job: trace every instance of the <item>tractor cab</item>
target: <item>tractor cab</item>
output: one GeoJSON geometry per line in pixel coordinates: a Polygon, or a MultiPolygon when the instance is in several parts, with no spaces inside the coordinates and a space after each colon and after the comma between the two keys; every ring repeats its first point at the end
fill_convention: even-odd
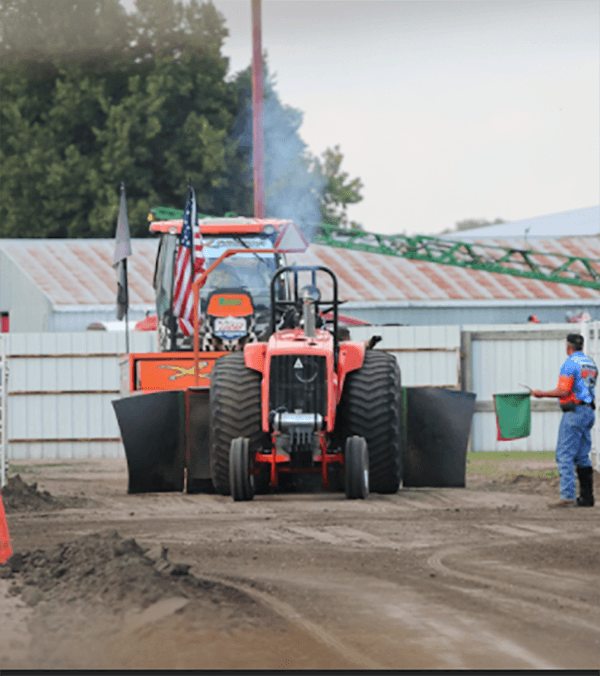
{"type": "MultiPolygon", "coordinates": [[[[260,251],[272,249],[278,230],[284,222],[270,219],[220,218],[199,218],[207,269],[228,249],[246,248],[260,250],[251,254],[238,254],[224,260],[208,277],[200,292],[200,343],[202,351],[230,351],[242,349],[245,344],[259,340],[269,330],[270,308],[270,282],[275,272],[284,261],[283,255],[260,251]]],[[[150,230],[161,234],[153,281],[156,297],[160,351],[192,350],[192,336],[185,335],[182,326],[172,313],[172,303],[175,280],[175,262],[182,225],[182,220],[153,221],[150,230]]],[[[287,292],[282,282],[276,292],[277,298],[284,298],[287,292]]]]}

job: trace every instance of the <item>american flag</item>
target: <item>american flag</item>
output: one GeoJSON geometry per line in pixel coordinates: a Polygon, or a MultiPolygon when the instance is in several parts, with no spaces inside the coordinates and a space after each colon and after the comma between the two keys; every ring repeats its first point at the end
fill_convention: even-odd
{"type": "Polygon", "coordinates": [[[203,244],[197,217],[196,200],[194,190],[189,187],[182,229],[179,241],[179,247],[176,256],[173,301],[173,314],[179,318],[179,324],[184,335],[188,336],[193,334],[193,303],[192,284],[205,270],[205,258],[203,250],[203,244]]]}

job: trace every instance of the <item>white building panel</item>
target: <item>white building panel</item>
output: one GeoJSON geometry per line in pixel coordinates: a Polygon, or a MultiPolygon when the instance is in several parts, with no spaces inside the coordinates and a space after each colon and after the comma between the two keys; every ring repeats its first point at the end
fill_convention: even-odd
{"type": "MultiPolygon", "coordinates": [[[[125,333],[86,332],[77,334],[4,334],[3,339],[9,366],[8,390],[9,402],[7,414],[8,456],[11,460],[38,458],[122,457],[123,452],[119,429],[111,401],[119,396],[119,358],[125,351],[125,333]]],[[[156,332],[133,332],[129,335],[131,352],[155,352],[157,340],[156,332]]]]}
{"type": "Polygon", "coordinates": [[[352,340],[367,340],[374,335],[381,335],[382,341],[377,344],[377,349],[382,349],[394,354],[400,367],[402,384],[406,387],[423,387],[427,386],[460,388],[460,326],[361,326],[350,328],[352,340]]]}

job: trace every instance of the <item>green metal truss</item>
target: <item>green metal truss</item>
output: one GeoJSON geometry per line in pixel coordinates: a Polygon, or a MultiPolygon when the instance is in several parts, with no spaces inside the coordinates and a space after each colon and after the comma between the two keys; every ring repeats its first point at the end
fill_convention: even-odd
{"type": "Polygon", "coordinates": [[[596,289],[600,289],[600,259],[543,252],[530,249],[521,249],[456,241],[427,236],[384,235],[355,230],[348,230],[321,224],[312,242],[317,244],[406,258],[412,260],[456,266],[460,268],[505,274],[549,282],[568,284],[596,289]]]}
{"type": "MultiPolygon", "coordinates": [[[[412,260],[456,266],[465,269],[478,270],[529,278],[541,281],[568,284],[600,290],[600,259],[543,252],[530,249],[521,249],[456,241],[427,236],[386,235],[370,233],[360,230],[349,230],[322,224],[317,229],[313,242],[317,244],[353,250],[400,257],[412,260]]],[[[151,210],[151,217],[158,220],[183,219],[183,211],[166,207],[157,207],[151,210]]],[[[206,216],[199,213],[200,218],[206,216]]]]}

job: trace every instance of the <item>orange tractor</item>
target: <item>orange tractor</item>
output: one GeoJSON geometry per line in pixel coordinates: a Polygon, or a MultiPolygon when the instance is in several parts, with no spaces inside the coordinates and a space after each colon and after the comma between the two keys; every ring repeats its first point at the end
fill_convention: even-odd
{"type": "Polygon", "coordinates": [[[219,263],[207,278],[200,295],[200,321],[196,336],[201,352],[193,353],[193,338],[184,334],[178,319],[172,314],[175,260],[182,223],[181,217],[152,221],[150,231],[160,235],[160,240],[153,279],[157,309],[158,351],[154,353],[131,353],[121,359],[121,399],[113,401],[128,464],[130,493],[157,491],[214,491],[208,455],[208,440],[210,432],[209,399],[210,374],[218,358],[266,335],[270,318],[270,279],[284,260],[282,254],[274,250],[274,242],[288,222],[272,219],[220,218],[204,217],[199,220],[207,266],[219,263]],[[244,252],[221,260],[226,251],[238,249],[244,252]]]}
{"type": "Polygon", "coordinates": [[[121,361],[121,399],[113,401],[128,464],[130,493],[163,491],[216,492],[244,501],[307,474],[320,475],[322,487],[338,489],[342,481],[348,498],[366,498],[369,492],[396,493],[402,481],[404,486],[464,486],[466,449],[474,405],[474,394],[430,388],[402,388],[396,357],[365,343],[340,340],[337,279],[327,267],[287,267],[282,250],[274,245],[291,222],[263,219],[203,218],[199,220],[208,268],[203,287],[195,283],[196,311],[194,337],[184,335],[171,311],[176,250],[182,219],[154,221],[150,229],[162,235],[154,275],[160,352],[127,354],[121,361]],[[322,301],[322,291],[331,297],[322,301]]]}
{"type": "Polygon", "coordinates": [[[272,333],[268,341],[245,345],[244,350],[221,358],[213,369],[210,388],[210,409],[211,427],[210,458],[213,484],[218,492],[231,495],[235,501],[252,500],[257,487],[277,487],[279,473],[321,473],[323,487],[328,489],[332,472],[343,473],[346,497],[366,498],[370,492],[395,493],[400,485],[402,460],[401,433],[400,374],[395,357],[384,352],[367,350],[364,342],[338,341],[338,298],[336,276],[327,267],[280,267],[271,280],[271,327],[281,327],[272,333]],[[323,300],[316,282],[318,272],[327,275],[332,294],[331,299],[323,300]],[[277,289],[286,275],[292,277],[290,298],[278,298],[277,289]],[[299,278],[302,274],[310,276],[309,283],[299,289],[299,278]],[[333,312],[333,323],[325,325],[321,315],[333,312]]]}

